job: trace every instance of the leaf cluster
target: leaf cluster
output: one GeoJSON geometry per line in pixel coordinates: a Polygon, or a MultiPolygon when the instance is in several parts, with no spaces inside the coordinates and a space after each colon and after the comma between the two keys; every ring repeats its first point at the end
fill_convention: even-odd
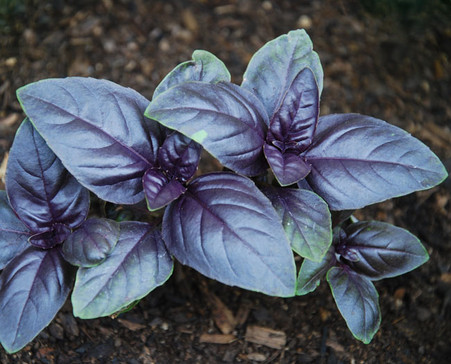
{"type": "Polygon", "coordinates": [[[439,159],[425,145],[404,131],[381,120],[357,114],[319,115],[323,76],[321,64],[305,31],[298,29],[267,43],[251,58],[241,85],[231,84],[228,70],[218,58],[205,51],[194,51],[192,59],[179,65],[162,80],[150,101],[135,91],[106,80],[74,77],[42,80],[22,87],[16,92],[26,116],[16,135],[7,165],[6,190],[0,192],[0,340],[7,352],[19,351],[49,324],[70,294],[75,316],[87,319],[122,313],[171,277],[174,259],[222,283],[274,296],[289,297],[311,293],[325,276],[338,307],[354,337],[368,343],[380,325],[378,295],[372,281],[402,274],[424,263],[429,257],[419,240],[403,229],[381,222],[352,220],[352,211],[377,202],[436,186],[448,176],[439,159]],[[222,164],[223,170],[206,174],[197,172],[202,150],[207,151],[222,164]],[[304,259],[299,272],[295,264],[296,254],[304,259]]]}

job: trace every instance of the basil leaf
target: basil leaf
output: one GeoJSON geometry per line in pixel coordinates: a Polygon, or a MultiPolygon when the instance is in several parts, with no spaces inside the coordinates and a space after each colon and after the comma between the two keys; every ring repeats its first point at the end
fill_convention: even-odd
{"type": "Polygon", "coordinates": [[[149,126],[150,120],[146,120],[143,114],[149,101],[134,90],[120,86],[110,81],[76,77],[61,79],[47,79],[24,86],[16,92],[26,114],[54,152],[59,157],[66,168],[76,177],[79,182],[104,200],[119,204],[135,204],[144,198],[141,179],[146,170],[155,165],[160,141],[159,128],[149,126]]]}
{"type": "Polygon", "coordinates": [[[120,226],[120,236],[116,246],[109,256],[99,265],[89,268],[78,268],[75,285],[71,299],[75,316],[85,319],[95,318],[110,315],[125,308],[135,301],[141,299],[151,291],[165,282],[172,273],[173,263],[161,239],[160,232],[147,223],[133,222],[123,222],[120,226]]]}
{"type": "Polygon", "coordinates": [[[197,178],[191,183],[183,196],[169,205],[166,210],[163,221],[163,236],[169,250],[182,264],[188,265],[206,276],[227,284],[276,296],[294,296],[296,273],[293,254],[277,215],[269,200],[261,193],[250,179],[231,173],[211,173],[197,178]]]}
{"type": "Polygon", "coordinates": [[[357,114],[337,114],[320,117],[312,144],[303,155],[308,163],[313,167],[307,179],[313,190],[326,200],[332,210],[345,210],[356,209],[394,197],[401,196],[416,191],[431,188],[446,179],[447,173],[443,165],[434,153],[425,145],[405,131],[378,119],[357,114]]]}
{"type": "Polygon", "coordinates": [[[327,274],[327,277],[333,296],[338,308],[353,336],[366,344],[370,342],[379,328],[381,320],[381,314],[378,299],[378,294],[373,284],[368,278],[361,276],[349,269],[345,269],[340,267],[332,267],[327,274]]]}

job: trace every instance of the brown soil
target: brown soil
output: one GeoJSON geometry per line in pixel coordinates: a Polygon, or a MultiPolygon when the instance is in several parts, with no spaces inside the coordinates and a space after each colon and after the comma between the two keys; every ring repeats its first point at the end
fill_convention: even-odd
{"type": "MultiPolygon", "coordinates": [[[[381,118],[406,129],[431,147],[450,169],[451,165],[451,16],[451,9],[446,0],[420,1],[394,1],[332,1],[186,0],[52,1],[16,0],[8,13],[0,9],[0,162],[4,159],[23,115],[15,96],[15,88],[43,78],[73,76],[104,78],[135,89],[150,99],[155,87],[165,74],[181,61],[188,60],[195,49],[207,49],[224,61],[238,84],[252,54],[267,41],[296,28],[306,28],[323,63],[325,83],[322,99],[322,114],[356,112],[381,118]]],[[[312,295],[289,299],[273,298],[220,284],[178,264],[170,281],[152,293],[129,312],[119,317],[83,321],[72,317],[70,303],[65,306],[51,325],[21,352],[9,356],[0,348],[0,363],[311,363],[448,363],[451,355],[451,182],[449,178],[439,187],[367,208],[357,213],[360,218],[383,220],[408,229],[421,238],[432,257],[429,262],[413,272],[400,277],[377,282],[383,318],[381,328],[370,345],[365,345],[354,339],[337,311],[328,288],[324,283],[312,295]],[[255,335],[261,335],[259,344],[252,342],[255,335]]]]}

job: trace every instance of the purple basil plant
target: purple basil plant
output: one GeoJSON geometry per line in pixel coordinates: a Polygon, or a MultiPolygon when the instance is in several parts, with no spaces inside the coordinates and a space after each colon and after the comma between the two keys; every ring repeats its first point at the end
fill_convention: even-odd
{"type": "Polygon", "coordinates": [[[51,322],[70,294],[74,315],[86,319],[112,315],[124,311],[169,279],[173,269],[173,259],[225,284],[280,297],[303,295],[314,290],[323,277],[327,280],[338,307],[354,337],[368,344],[381,324],[378,295],[372,281],[404,274],[424,263],[429,256],[418,239],[405,230],[383,222],[355,220],[350,211],[391,198],[434,187],[448,176],[440,160],[423,144],[403,130],[375,118],[356,114],[319,115],[323,76],[321,64],[304,30],[296,30],[269,42],[253,55],[240,86],[230,82],[230,73],[220,60],[206,51],[195,51],[191,60],[179,65],[162,80],[150,101],[133,90],[105,80],[73,77],[38,81],[16,91],[26,117],[16,135],[7,165],[6,190],[0,194],[0,342],[9,354],[20,350],[51,322]],[[223,165],[224,170],[201,175],[196,174],[203,148],[223,165]],[[147,209],[137,220],[113,218],[105,206],[147,209]],[[295,266],[295,254],[304,259],[300,269],[295,266]]]}

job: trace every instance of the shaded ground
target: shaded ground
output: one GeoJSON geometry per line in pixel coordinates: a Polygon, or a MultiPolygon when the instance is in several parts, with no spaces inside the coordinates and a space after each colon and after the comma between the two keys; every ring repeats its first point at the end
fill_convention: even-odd
{"type": "MultiPolygon", "coordinates": [[[[299,27],[306,28],[323,63],[325,79],[321,113],[356,112],[381,118],[406,129],[425,142],[451,169],[451,20],[448,2],[412,0],[406,9],[406,1],[271,1],[241,0],[153,1],[135,0],[71,1],[57,0],[45,2],[18,0],[7,16],[0,10],[0,161],[4,160],[15,132],[23,117],[14,92],[19,86],[44,78],[80,75],[105,78],[135,89],[150,99],[155,87],[165,74],[181,61],[188,60],[195,49],[209,50],[223,60],[230,69],[234,81],[238,83],[252,54],[268,40],[299,27]]],[[[0,363],[219,363],[223,362],[310,363],[447,363],[451,354],[451,183],[449,179],[437,188],[373,206],[357,213],[360,218],[379,219],[406,228],[421,238],[431,255],[429,263],[402,277],[377,282],[383,318],[381,328],[371,344],[365,345],[353,339],[335,306],[327,286],[323,283],[318,290],[309,296],[290,299],[280,299],[225,286],[205,278],[185,267],[177,266],[175,273],[166,285],[157,289],[131,311],[116,319],[80,320],[72,318],[70,303],[66,305],[53,323],[19,354],[8,355],[0,348],[0,363]],[[287,340],[277,349],[251,342],[249,333],[256,324],[258,334],[268,329],[276,330],[277,337],[287,340]],[[230,336],[217,336],[230,321],[223,317],[229,310],[236,317],[230,336]],[[228,344],[213,344],[221,340],[228,344]]]]}

